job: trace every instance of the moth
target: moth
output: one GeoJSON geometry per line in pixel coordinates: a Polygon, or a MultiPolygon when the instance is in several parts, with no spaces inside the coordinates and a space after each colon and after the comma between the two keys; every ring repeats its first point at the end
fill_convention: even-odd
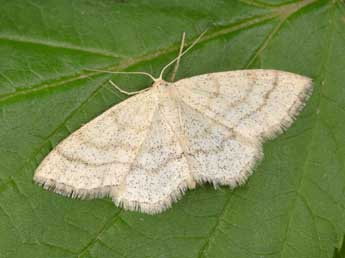
{"type": "Polygon", "coordinates": [[[46,188],[67,196],[83,198],[98,198],[110,196],[115,204],[129,210],[135,210],[151,214],[162,212],[182,196],[185,191],[206,182],[216,185],[226,185],[233,188],[244,183],[252,173],[254,167],[263,156],[262,145],[265,140],[274,138],[290,126],[305,104],[312,92],[312,83],[310,78],[287,72],[275,70],[241,70],[204,74],[172,82],[163,81],[163,72],[174,63],[179,63],[180,58],[192,48],[201,38],[203,34],[183,52],[184,36],[179,55],[163,68],[158,78],[143,72],[131,72],[149,76],[153,81],[153,85],[145,90],[129,93],[110,81],[118,90],[129,95],[135,95],[112,107],[73,133],[54,148],[39,165],[33,179],[46,188]]]}

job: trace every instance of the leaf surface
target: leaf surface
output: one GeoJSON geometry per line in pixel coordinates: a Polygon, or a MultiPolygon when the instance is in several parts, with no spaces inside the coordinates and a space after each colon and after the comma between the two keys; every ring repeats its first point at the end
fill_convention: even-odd
{"type": "Polygon", "coordinates": [[[336,246],[340,249],[345,229],[345,86],[345,3],[340,0],[305,0],[301,1],[245,0],[236,1],[204,0],[177,1],[145,0],[140,1],[104,0],[97,1],[85,0],[72,1],[64,0],[0,0],[0,257],[54,258],[71,257],[95,258],[100,257],[228,258],[295,257],[332,257],[336,246]],[[110,77],[126,90],[139,90],[151,85],[147,79],[135,76],[115,76],[89,72],[84,68],[92,68],[149,72],[157,76],[161,68],[177,55],[181,33],[185,30],[189,43],[207,28],[211,28],[201,42],[183,58],[178,74],[178,79],[211,72],[250,68],[280,69],[311,77],[314,82],[314,93],[299,118],[287,132],[264,145],[265,158],[244,186],[232,191],[226,188],[215,190],[209,186],[202,186],[188,193],[166,213],[154,216],[120,210],[109,200],[72,200],[44,190],[32,182],[34,170],[46,154],[60,141],[82,125],[126,97],[109,86],[107,82],[110,77]]]}

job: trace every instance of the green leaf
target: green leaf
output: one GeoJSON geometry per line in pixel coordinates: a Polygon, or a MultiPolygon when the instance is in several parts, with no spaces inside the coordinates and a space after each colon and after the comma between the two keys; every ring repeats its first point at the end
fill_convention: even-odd
{"type": "MultiPolygon", "coordinates": [[[[335,247],[340,248],[345,230],[345,18],[345,5],[343,0],[274,0],[187,0],[168,1],[158,0],[98,0],[44,0],[0,0],[0,257],[52,258],[71,257],[95,258],[102,257],[190,258],[305,257],[333,257],[335,247]],[[126,97],[109,86],[107,80],[112,76],[105,74],[91,74],[84,68],[97,68],[119,70],[146,71],[157,75],[162,67],[177,54],[181,33],[185,30],[189,43],[207,28],[211,28],[202,41],[181,62],[178,79],[204,73],[249,68],[270,68],[284,70],[311,77],[314,81],[314,93],[299,118],[287,132],[264,146],[265,158],[244,186],[233,191],[226,188],[215,190],[210,186],[202,186],[188,193],[166,213],[154,216],[120,210],[109,200],[73,200],[44,190],[32,182],[34,170],[45,155],[60,141],[82,125],[126,97]]],[[[122,75],[111,78],[126,90],[138,90],[149,86],[150,82],[143,77],[122,75]]]]}

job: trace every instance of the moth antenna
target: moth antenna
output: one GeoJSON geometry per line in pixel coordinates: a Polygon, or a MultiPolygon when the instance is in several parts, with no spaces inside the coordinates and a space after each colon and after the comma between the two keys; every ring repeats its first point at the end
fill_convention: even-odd
{"type": "Polygon", "coordinates": [[[181,54],[182,54],[185,43],[185,37],[186,33],[184,32],[183,31],[182,36],[181,44],[180,48],[177,61],[176,62],[172,75],[170,79],[170,80],[172,83],[175,79],[176,74],[179,67],[180,60],[181,58],[181,54]]]}
{"type": "Polygon", "coordinates": [[[165,71],[167,68],[178,60],[190,50],[197,44],[207,31],[207,28],[206,30],[199,35],[199,36],[188,48],[175,58],[162,68],[160,75],[158,79],[158,80],[162,80],[163,75],[165,71]]]}

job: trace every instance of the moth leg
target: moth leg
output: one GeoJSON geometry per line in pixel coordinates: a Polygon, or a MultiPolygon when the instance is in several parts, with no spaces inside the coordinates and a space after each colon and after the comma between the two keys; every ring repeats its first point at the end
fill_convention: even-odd
{"type": "Polygon", "coordinates": [[[112,81],[110,80],[109,79],[109,83],[113,86],[120,92],[130,96],[133,95],[135,95],[146,91],[150,89],[151,88],[142,89],[144,90],[134,91],[130,92],[122,89],[112,81]]]}

